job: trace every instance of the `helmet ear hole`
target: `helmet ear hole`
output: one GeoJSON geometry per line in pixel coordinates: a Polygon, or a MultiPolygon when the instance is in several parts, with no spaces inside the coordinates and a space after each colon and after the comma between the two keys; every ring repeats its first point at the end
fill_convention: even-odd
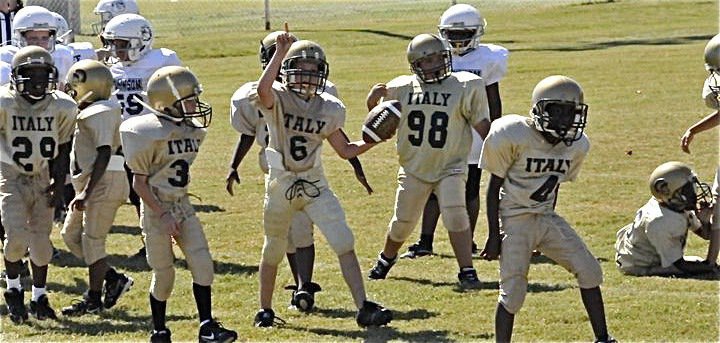
{"type": "Polygon", "coordinates": [[[671,194],[669,187],[669,183],[663,178],[658,178],[653,182],[652,186],[653,188],[658,194],[669,197],[671,194]]]}

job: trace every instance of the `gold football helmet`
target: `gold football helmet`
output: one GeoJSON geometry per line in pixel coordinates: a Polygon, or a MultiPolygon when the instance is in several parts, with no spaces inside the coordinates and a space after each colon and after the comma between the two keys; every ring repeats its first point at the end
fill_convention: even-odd
{"type": "Polygon", "coordinates": [[[407,58],[412,70],[422,82],[429,83],[439,82],[448,77],[452,71],[452,63],[451,50],[446,41],[435,35],[431,34],[421,34],[413,38],[409,44],[407,50],[407,58]]]}
{"type": "Polygon", "coordinates": [[[199,81],[189,69],[177,66],[168,66],[158,69],[150,78],[147,86],[148,106],[154,110],[156,114],[177,123],[184,123],[192,127],[204,128],[209,126],[212,116],[212,107],[208,104],[200,101],[199,97],[203,90],[199,81]]]}
{"type": "Polygon", "coordinates": [[[535,87],[532,94],[533,107],[531,111],[536,128],[540,131],[549,143],[554,144],[562,142],[568,146],[581,138],[587,122],[587,113],[588,107],[584,102],[584,93],[582,87],[573,79],[560,75],[554,75],[541,80],[535,87]]]}
{"type": "Polygon", "coordinates": [[[12,69],[11,74],[11,82],[14,89],[22,95],[35,100],[40,100],[55,90],[58,79],[58,72],[54,64],[51,54],[44,48],[37,46],[28,46],[20,49],[14,56],[11,65],[12,69]]]}
{"type": "Polygon", "coordinates": [[[705,66],[706,70],[710,72],[706,82],[713,95],[712,97],[707,97],[706,100],[707,107],[717,108],[720,101],[720,34],[713,37],[706,45],[704,52],[705,66]]]}
{"type": "Polygon", "coordinates": [[[706,205],[712,202],[712,197],[710,187],[705,183],[701,183],[691,168],[684,163],[672,161],[664,163],[657,167],[651,174],[649,180],[650,189],[654,197],[660,202],[665,204],[671,209],[676,211],[693,210],[697,209],[699,204],[706,205]]]}
{"type": "Polygon", "coordinates": [[[320,94],[324,92],[329,71],[329,66],[326,60],[326,56],[321,46],[313,41],[305,40],[299,40],[292,44],[283,61],[280,73],[284,82],[290,90],[304,97],[309,97],[320,94]]]}
{"type": "MultiPolygon", "coordinates": [[[[281,34],[286,32],[283,31],[275,31],[270,33],[261,41],[260,46],[259,54],[261,65],[263,70],[266,68],[270,61],[276,50],[276,43],[277,37],[281,34]]],[[[290,37],[291,37],[293,42],[299,41],[297,37],[291,33],[289,33],[290,37]]]]}
{"type": "Polygon", "coordinates": [[[110,98],[113,87],[113,77],[108,67],[96,60],[81,60],[73,65],[69,70],[65,87],[65,92],[76,100],[77,103],[92,103],[101,100],[106,100],[110,98]]]}

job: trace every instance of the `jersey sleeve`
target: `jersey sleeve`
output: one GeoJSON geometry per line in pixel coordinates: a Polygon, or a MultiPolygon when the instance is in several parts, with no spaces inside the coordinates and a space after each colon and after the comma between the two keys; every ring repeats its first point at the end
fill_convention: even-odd
{"type": "Polygon", "coordinates": [[[181,66],[183,65],[176,52],[169,49],[162,48],[161,50],[165,56],[162,67],[163,66],[181,66]]]}
{"type": "Polygon", "coordinates": [[[112,146],[115,136],[115,129],[120,119],[120,115],[114,115],[110,112],[105,112],[96,114],[84,119],[86,126],[91,129],[93,136],[93,140],[96,148],[103,146],[112,146]]]}
{"type": "Polygon", "coordinates": [[[328,134],[322,138],[327,138],[328,135],[340,129],[344,126],[346,117],[346,109],[342,102],[336,98],[332,97],[332,101],[328,101],[325,106],[325,110],[328,114],[328,118],[332,118],[332,120],[329,124],[328,131],[324,131],[328,134]]]}
{"type": "Polygon", "coordinates": [[[260,100],[256,89],[252,90],[249,95],[250,104],[259,110],[265,116],[271,118],[277,118],[278,116],[282,116],[283,110],[278,87],[281,87],[279,83],[274,83],[270,90],[273,94],[273,98],[274,100],[272,108],[269,109],[264,107],[264,106],[260,100]]]}
{"type": "Polygon", "coordinates": [[[463,105],[465,115],[468,120],[468,122],[474,125],[486,119],[489,121],[489,110],[487,98],[487,93],[481,78],[475,78],[466,82],[466,94],[463,105]]]}
{"type": "Polygon", "coordinates": [[[509,53],[507,49],[501,46],[497,45],[490,45],[491,56],[490,67],[483,75],[484,81],[486,85],[490,85],[498,82],[506,75],[507,71],[507,64],[509,53]]]}
{"type": "Polygon", "coordinates": [[[58,136],[59,144],[64,144],[71,141],[73,132],[74,132],[77,114],[77,105],[73,99],[63,93],[57,93],[63,95],[58,100],[61,106],[60,110],[62,115],[59,116],[59,126],[58,136]]]}
{"type": "Polygon", "coordinates": [[[145,175],[150,175],[150,169],[153,160],[154,142],[132,132],[123,130],[121,124],[121,142],[126,163],[134,174],[145,175]]]}
{"type": "Polygon", "coordinates": [[[578,148],[577,153],[573,159],[569,169],[566,176],[566,181],[575,181],[580,171],[582,163],[587,155],[590,145],[589,141],[583,133],[583,137],[578,141],[572,144],[576,144],[580,147],[578,148]]]}
{"type": "Polygon", "coordinates": [[[669,229],[669,225],[685,225],[682,223],[672,220],[664,216],[660,216],[647,223],[646,234],[649,240],[655,249],[661,260],[661,266],[665,268],[670,266],[676,261],[683,257],[683,245],[681,241],[673,238],[671,232],[674,231],[669,229]]]}
{"type": "Polygon", "coordinates": [[[251,92],[256,91],[256,85],[249,85],[248,84],[241,86],[233,95],[230,102],[230,122],[233,128],[238,132],[244,135],[251,136],[255,136],[257,124],[260,119],[258,111],[251,103],[249,96],[251,92]]]}
{"type": "Polygon", "coordinates": [[[481,152],[480,164],[480,168],[489,172],[501,178],[505,178],[515,159],[514,153],[515,149],[511,138],[507,135],[505,130],[499,129],[500,125],[492,125],[488,135],[485,139],[481,152]]]}

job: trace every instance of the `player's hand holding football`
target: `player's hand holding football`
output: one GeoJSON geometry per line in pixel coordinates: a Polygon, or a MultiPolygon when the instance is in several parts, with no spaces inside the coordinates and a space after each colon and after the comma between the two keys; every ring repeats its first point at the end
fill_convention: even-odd
{"type": "Polygon", "coordinates": [[[240,181],[239,174],[236,169],[231,168],[226,177],[226,189],[228,193],[232,196],[234,195],[233,186],[234,183],[240,184],[240,181]]]}
{"type": "Polygon", "coordinates": [[[175,237],[179,235],[180,231],[180,226],[178,222],[174,216],[171,211],[166,211],[161,214],[160,219],[163,227],[166,231],[171,237],[175,237]]]}
{"type": "Polygon", "coordinates": [[[373,86],[369,92],[366,99],[367,105],[368,110],[370,110],[374,107],[379,103],[381,99],[387,96],[387,90],[386,85],[382,83],[378,83],[373,86]]]}
{"type": "Polygon", "coordinates": [[[501,248],[501,239],[500,235],[490,235],[486,241],[485,246],[481,252],[481,257],[486,260],[493,260],[497,259],[500,254],[501,248]]]}

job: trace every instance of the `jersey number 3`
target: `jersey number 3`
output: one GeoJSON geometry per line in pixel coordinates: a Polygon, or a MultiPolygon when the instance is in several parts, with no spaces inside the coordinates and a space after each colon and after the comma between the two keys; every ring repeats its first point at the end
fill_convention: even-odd
{"type": "MultiPolygon", "coordinates": [[[[12,157],[13,161],[27,172],[34,172],[34,167],[32,163],[22,163],[20,159],[25,159],[30,158],[33,154],[33,146],[32,142],[28,137],[18,136],[13,139],[12,144],[12,148],[19,148],[14,151],[12,157]]],[[[44,137],[40,139],[39,148],[40,156],[46,159],[50,159],[54,158],[56,145],[55,140],[51,137],[44,137]]]]}
{"type": "Polygon", "coordinates": [[[187,161],[183,160],[177,160],[171,164],[169,168],[175,169],[176,173],[176,177],[172,178],[168,178],[168,183],[173,186],[182,188],[188,185],[189,181],[189,165],[187,161]]]}

